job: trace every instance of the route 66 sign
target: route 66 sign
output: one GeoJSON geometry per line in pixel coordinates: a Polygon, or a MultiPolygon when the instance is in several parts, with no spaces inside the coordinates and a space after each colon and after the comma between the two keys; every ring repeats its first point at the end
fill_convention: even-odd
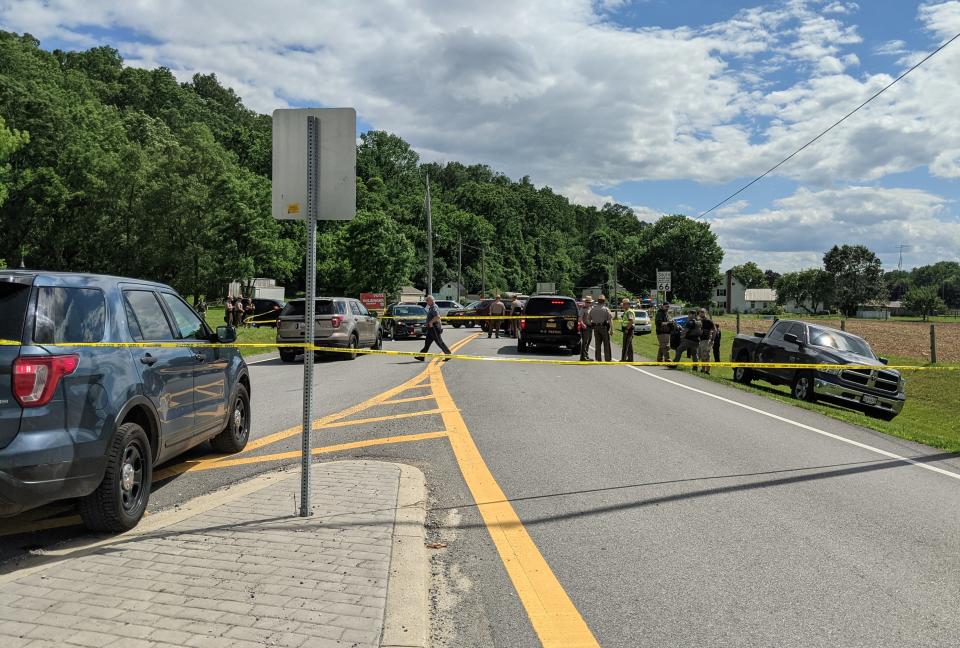
{"type": "Polygon", "coordinates": [[[657,271],[657,290],[663,292],[671,292],[671,271],[657,271]]]}

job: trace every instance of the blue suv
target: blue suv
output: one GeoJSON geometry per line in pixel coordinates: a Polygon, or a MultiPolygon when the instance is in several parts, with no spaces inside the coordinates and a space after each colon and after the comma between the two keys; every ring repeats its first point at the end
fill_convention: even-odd
{"type": "Polygon", "coordinates": [[[81,517],[88,528],[100,531],[122,531],[135,527],[145,511],[150,494],[153,467],[207,440],[219,452],[236,453],[246,446],[250,428],[250,381],[247,366],[236,348],[192,346],[188,343],[235,342],[236,330],[223,326],[213,331],[173,289],[163,284],[101,275],[0,270],[0,341],[0,391],[0,516],[10,516],[55,500],[78,497],[81,517]],[[74,343],[130,343],[146,343],[138,347],[70,345],[74,343]],[[184,347],[164,347],[162,343],[184,343],[184,347]]]}

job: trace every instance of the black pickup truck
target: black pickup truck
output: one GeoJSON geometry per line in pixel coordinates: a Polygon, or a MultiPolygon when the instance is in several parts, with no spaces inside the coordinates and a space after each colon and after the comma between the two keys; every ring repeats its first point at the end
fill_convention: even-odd
{"type": "Polygon", "coordinates": [[[775,322],[767,332],[736,336],[733,341],[731,357],[734,362],[746,362],[833,365],[837,367],[806,370],[793,368],[758,368],[738,367],[734,368],[734,380],[746,384],[757,378],[775,384],[789,384],[794,398],[808,401],[823,400],[861,411],[876,418],[891,420],[900,412],[905,401],[904,382],[899,372],[885,367],[887,360],[877,357],[865,340],[849,333],[806,322],[793,320],[780,320],[775,322]],[[871,368],[845,368],[844,365],[867,366],[871,368]]]}

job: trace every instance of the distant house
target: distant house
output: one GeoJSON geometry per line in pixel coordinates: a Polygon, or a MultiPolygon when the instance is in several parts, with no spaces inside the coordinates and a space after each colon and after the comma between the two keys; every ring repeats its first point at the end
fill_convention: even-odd
{"type": "MultiPolygon", "coordinates": [[[[610,286],[611,285],[605,283],[600,285],[591,286],[583,289],[582,292],[581,297],[589,296],[594,299],[595,299],[601,295],[606,295],[609,299],[611,296],[606,293],[610,286]]],[[[631,292],[617,282],[617,294],[627,293],[631,292]]]]}
{"type": "Polygon", "coordinates": [[[456,282],[447,282],[437,291],[435,291],[434,296],[438,299],[442,300],[457,301],[466,295],[467,291],[463,285],[456,282]]]}
{"type": "MultiPolygon", "coordinates": [[[[768,288],[747,288],[732,275],[732,271],[728,270],[724,275],[722,283],[714,287],[711,302],[712,306],[728,313],[755,313],[777,304],[777,290],[768,288]]],[[[791,313],[809,313],[810,309],[799,306],[794,300],[788,300],[784,305],[784,310],[791,313]]]]}
{"type": "Polygon", "coordinates": [[[398,301],[405,302],[418,302],[423,300],[425,296],[424,291],[420,290],[413,286],[403,286],[401,289],[398,301]]]}

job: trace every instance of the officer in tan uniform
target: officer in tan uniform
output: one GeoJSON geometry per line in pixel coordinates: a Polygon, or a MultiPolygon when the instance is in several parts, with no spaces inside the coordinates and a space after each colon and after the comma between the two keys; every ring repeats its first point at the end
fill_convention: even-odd
{"type": "Polygon", "coordinates": [[[491,305],[489,310],[489,314],[493,319],[489,320],[488,337],[489,339],[493,333],[498,339],[501,327],[501,320],[497,318],[504,316],[506,308],[502,301],[501,297],[498,293],[495,300],[491,305]]]}
{"type": "Polygon", "coordinates": [[[583,301],[583,305],[580,309],[579,314],[581,338],[581,348],[580,361],[586,361],[590,360],[589,353],[591,342],[593,335],[592,327],[589,320],[589,313],[594,304],[592,296],[587,295],[583,301]]]}
{"type": "Polygon", "coordinates": [[[595,361],[601,361],[601,349],[603,352],[603,359],[608,362],[612,361],[612,353],[610,337],[612,326],[613,316],[606,304],[606,299],[604,295],[599,295],[597,302],[590,310],[589,315],[589,320],[593,329],[595,346],[595,361]]]}

